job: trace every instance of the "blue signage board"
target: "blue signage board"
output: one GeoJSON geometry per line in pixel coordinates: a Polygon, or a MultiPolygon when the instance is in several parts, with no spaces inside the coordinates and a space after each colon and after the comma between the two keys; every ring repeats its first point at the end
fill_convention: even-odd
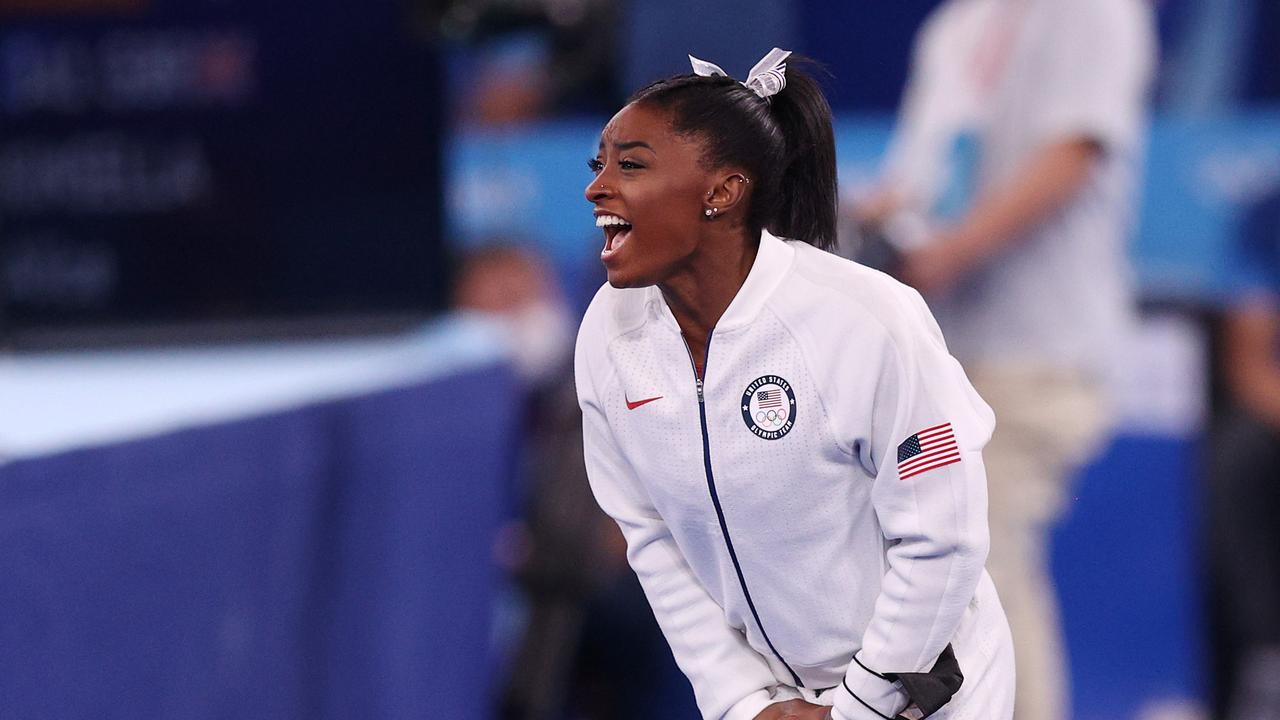
{"type": "MultiPolygon", "coordinates": [[[[1232,293],[1245,269],[1238,258],[1242,224],[1254,205],[1280,189],[1280,111],[1270,110],[1210,119],[1159,118],[1152,126],[1130,250],[1142,292],[1148,298],[1213,306],[1232,293]]],[[[582,192],[591,176],[584,161],[594,155],[602,120],[567,121],[498,132],[467,133],[452,140],[447,153],[449,235],[461,248],[498,239],[526,242],[540,248],[555,261],[575,297],[586,278],[600,279],[593,271],[602,241],[582,192]],[[499,197],[502,211],[493,211],[499,197]]],[[[893,126],[889,116],[846,116],[837,121],[836,136],[842,194],[853,195],[875,181],[893,126]]],[[[958,199],[969,195],[959,191],[946,193],[958,199]]]]}
{"type": "Polygon", "coordinates": [[[443,133],[442,84],[435,50],[400,2],[274,1],[50,0],[0,4],[0,328],[33,328],[428,310],[443,303],[445,261],[440,235],[439,139],[443,133]]]}

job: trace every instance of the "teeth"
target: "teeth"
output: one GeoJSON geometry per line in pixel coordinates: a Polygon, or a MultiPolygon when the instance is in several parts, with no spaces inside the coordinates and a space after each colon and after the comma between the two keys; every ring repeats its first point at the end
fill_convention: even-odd
{"type": "Polygon", "coordinates": [[[619,226],[630,226],[629,222],[617,216],[609,215],[602,215],[596,217],[595,223],[596,227],[619,226]]]}

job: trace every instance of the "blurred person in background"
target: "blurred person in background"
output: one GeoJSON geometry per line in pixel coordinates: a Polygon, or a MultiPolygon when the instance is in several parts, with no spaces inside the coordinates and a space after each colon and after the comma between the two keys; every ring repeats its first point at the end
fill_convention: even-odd
{"type": "Polygon", "coordinates": [[[555,390],[569,369],[571,357],[566,346],[571,343],[573,322],[550,263],[534,250],[514,243],[494,242],[466,254],[459,266],[453,292],[454,309],[483,313],[493,318],[507,331],[516,370],[527,389],[535,393],[555,390]]]}
{"type": "Polygon", "coordinates": [[[618,98],[616,75],[616,52],[620,13],[615,0],[451,0],[432,13],[442,35],[453,43],[453,86],[461,92],[457,105],[462,124],[493,125],[527,122],[554,115],[606,113],[616,106],[618,98]]]}
{"type": "Polygon", "coordinates": [[[522,621],[507,624],[515,636],[501,691],[500,717],[510,720],[642,720],[662,708],[678,716],[680,697],[670,698],[671,659],[638,585],[626,564],[624,540],[615,524],[598,508],[590,492],[583,460],[581,424],[571,370],[572,318],[549,263],[533,249],[512,243],[496,242],[468,253],[460,264],[454,291],[454,308],[484,313],[497,320],[510,341],[514,366],[527,391],[522,460],[507,525],[499,537],[495,554],[519,586],[527,610],[522,621]]]}
{"type": "Polygon", "coordinates": [[[1017,720],[1054,720],[1070,717],[1068,669],[1048,561],[1049,532],[1063,511],[1071,477],[1103,446],[1109,428],[1107,381],[1134,321],[1133,292],[1125,250],[1141,163],[1148,89],[1155,66],[1154,13],[1147,0],[947,0],[933,12],[918,35],[908,87],[881,185],[850,211],[865,236],[885,238],[891,251],[874,254],[929,299],[953,352],[997,415],[997,429],[984,454],[989,474],[991,549],[988,566],[1009,616],[1017,649],[1017,720]]]}
{"type": "Polygon", "coordinates": [[[1274,720],[1280,717],[1280,522],[1280,370],[1280,196],[1279,192],[1255,207],[1243,232],[1245,285],[1225,314],[1221,332],[1219,370],[1225,397],[1215,417],[1209,484],[1209,556],[1215,603],[1225,636],[1219,640],[1229,648],[1227,686],[1223,688],[1227,720],[1274,720]]]}

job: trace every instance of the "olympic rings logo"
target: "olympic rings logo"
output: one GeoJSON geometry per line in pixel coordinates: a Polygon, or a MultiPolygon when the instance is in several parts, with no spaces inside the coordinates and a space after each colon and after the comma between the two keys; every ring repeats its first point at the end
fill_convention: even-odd
{"type": "Polygon", "coordinates": [[[781,427],[788,417],[788,413],[785,408],[775,410],[771,409],[767,411],[756,411],[755,418],[758,425],[774,428],[781,427]]]}
{"type": "Polygon", "coordinates": [[[748,385],[742,396],[741,407],[744,421],[750,431],[762,439],[775,440],[787,434],[794,425],[796,414],[796,397],[790,385],[785,379],[775,375],[766,375],[758,378],[748,385]]]}

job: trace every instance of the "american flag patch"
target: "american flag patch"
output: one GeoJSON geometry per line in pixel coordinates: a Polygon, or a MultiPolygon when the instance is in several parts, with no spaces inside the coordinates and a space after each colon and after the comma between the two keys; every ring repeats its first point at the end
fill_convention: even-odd
{"type": "Polygon", "coordinates": [[[783,406],[782,398],[782,391],[778,389],[762,390],[757,392],[758,408],[763,409],[779,408],[783,406]]]}
{"type": "Polygon", "coordinates": [[[960,454],[951,423],[945,423],[918,432],[912,435],[898,446],[898,471],[900,480],[904,480],[927,471],[960,462],[960,454]]]}

